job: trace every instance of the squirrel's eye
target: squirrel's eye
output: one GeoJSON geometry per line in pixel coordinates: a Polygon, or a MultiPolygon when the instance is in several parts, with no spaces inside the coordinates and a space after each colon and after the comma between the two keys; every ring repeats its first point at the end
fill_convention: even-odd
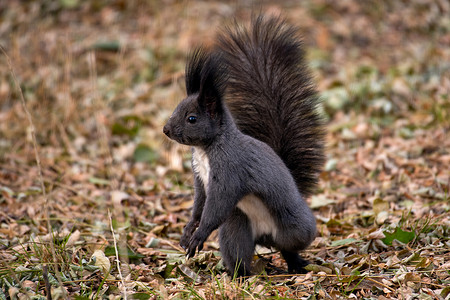
{"type": "Polygon", "coordinates": [[[196,122],[197,118],[194,116],[189,116],[187,120],[188,120],[188,122],[192,124],[196,122]]]}

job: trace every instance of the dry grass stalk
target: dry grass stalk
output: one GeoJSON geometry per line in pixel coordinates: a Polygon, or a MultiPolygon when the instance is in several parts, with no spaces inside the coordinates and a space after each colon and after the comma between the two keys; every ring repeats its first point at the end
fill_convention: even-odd
{"type": "Polygon", "coordinates": [[[117,264],[117,268],[119,276],[120,279],[122,284],[123,290],[123,295],[125,300],[127,299],[127,295],[125,283],[124,279],[122,275],[120,264],[120,261],[118,249],[115,235],[114,230],[112,223],[111,213],[109,209],[108,211],[108,215],[110,223],[110,227],[113,239],[115,252],[116,259],[115,260],[117,264]]]}
{"type": "MultiPolygon", "coordinates": [[[[52,233],[52,229],[50,221],[49,208],[49,202],[47,194],[45,188],[41,164],[36,137],[36,132],[32,117],[27,107],[23,92],[20,86],[13,68],[9,57],[6,52],[2,46],[0,46],[0,49],[6,58],[10,73],[16,86],[18,90],[23,108],[26,114],[27,118],[30,128],[35,158],[38,170],[39,180],[41,186],[42,194],[44,198],[44,212],[47,223],[47,229],[50,235],[52,233]]],[[[52,237],[50,244],[54,264],[53,268],[57,279],[60,286],[63,287],[63,282],[57,267],[58,263],[56,256],[56,252],[53,238],[52,237]]],[[[60,264],[63,264],[63,270],[64,268],[64,263],[62,260],[60,264]]],[[[65,292],[65,289],[61,289],[65,292]]]]}

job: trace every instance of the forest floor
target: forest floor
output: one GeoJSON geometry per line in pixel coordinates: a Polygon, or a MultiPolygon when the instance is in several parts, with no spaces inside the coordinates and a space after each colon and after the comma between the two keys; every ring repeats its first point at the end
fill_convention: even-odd
{"type": "Polygon", "coordinates": [[[450,3],[444,0],[371,1],[266,1],[256,4],[252,1],[92,1],[62,0],[25,1],[0,1],[0,299],[38,298],[117,299],[193,298],[202,299],[250,298],[255,299],[450,299],[450,284],[450,3]],[[302,255],[312,262],[306,275],[287,274],[285,264],[277,251],[260,248],[254,261],[256,276],[239,280],[225,274],[215,233],[211,236],[200,254],[188,260],[179,244],[181,232],[189,217],[193,191],[189,149],[168,141],[162,135],[162,127],[176,105],[184,96],[184,67],[186,55],[195,45],[211,43],[218,28],[236,18],[240,22],[247,22],[253,13],[261,11],[268,14],[281,14],[298,27],[304,39],[308,62],[315,77],[327,120],[327,160],[317,192],[308,201],[317,219],[318,237],[302,255]]]}

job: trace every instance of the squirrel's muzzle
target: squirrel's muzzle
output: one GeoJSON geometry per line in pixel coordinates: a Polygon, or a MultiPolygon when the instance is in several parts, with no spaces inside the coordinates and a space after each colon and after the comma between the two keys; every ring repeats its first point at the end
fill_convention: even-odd
{"type": "Polygon", "coordinates": [[[163,133],[170,138],[170,130],[168,125],[166,124],[163,128],[163,133]]]}

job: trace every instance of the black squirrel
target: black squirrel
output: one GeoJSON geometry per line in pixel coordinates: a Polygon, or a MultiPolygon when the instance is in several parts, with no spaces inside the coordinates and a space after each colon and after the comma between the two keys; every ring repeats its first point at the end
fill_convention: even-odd
{"type": "Polygon", "coordinates": [[[283,18],[258,16],[252,19],[250,28],[238,26],[228,27],[219,34],[216,45],[210,51],[200,47],[190,55],[186,68],[186,84],[187,96],[176,108],[163,130],[168,137],[182,144],[192,146],[192,163],[194,174],[195,196],[191,220],[186,225],[180,243],[190,257],[203,248],[203,243],[215,229],[219,228],[220,248],[225,265],[230,272],[237,271],[238,275],[250,275],[252,258],[256,244],[273,247],[281,251],[291,273],[303,273],[308,262],[300,257],[298,252],[309,246],[316,236],[316,220],[304,199],[314,191],[324,160],[324,122],[318,110],[319,99],[304,60],[304,53],[295,27],[288,25],[283,18]]]}

